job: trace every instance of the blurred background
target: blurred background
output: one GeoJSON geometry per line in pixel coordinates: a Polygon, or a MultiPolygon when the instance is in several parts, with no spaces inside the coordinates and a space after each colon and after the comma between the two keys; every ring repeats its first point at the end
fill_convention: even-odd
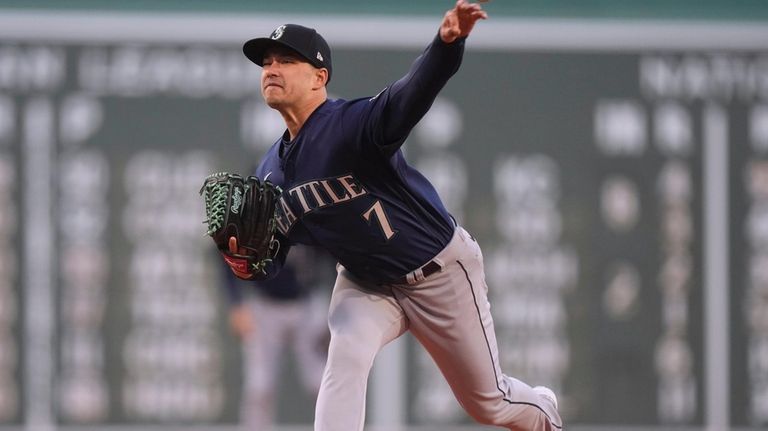
{"type": "MultiPolygon", "coordinates": [[[[469,40],[462,67],[404,146],[409,160],[434,182],[452,212],[482,243],[504,372],[555,389],[569,430],[768,430],[768,4],[763,0],[592,1],[580,0],[495,0],[484,6],[492,18],[479,24],[469,40]]],[[[289,21],[316,28],[333,47],[334,77],[328,88],[333,97],[353,98],[373,95],[402,75],[435,34],[450,0],[190,1],[1,0],[0,5],[0,430],[237,430],[245,365],[237,341],[228,327],[220,264],[202,223],[204,213],[198,190],[205,176],[215,171],[248,172],[283,129],[281,119],[263,105],[258,88],[260,70],[241,55],[242,43],[289,21]]],[[[376,361],[369,388],[367,429],[385,431],[482,430],[465,417],[431,360],[409,335],[387,347],[376,361]]],[[[279,369],[278,431],[311,430],[314,400],[302,391],[290,351],[279,369]]],[[[315,280],[330,292],[333,277],[315,280]]]]}

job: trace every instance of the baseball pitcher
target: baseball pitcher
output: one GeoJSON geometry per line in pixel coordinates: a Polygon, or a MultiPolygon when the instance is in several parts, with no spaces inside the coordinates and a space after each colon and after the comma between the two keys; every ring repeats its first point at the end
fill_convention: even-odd
{"type": "MultiPolygon", "coordinates": [[[[263,264],[241,266],[245,258],[229,259],[233,271],[241,278],[269,277],[279,270],[293,243],[325,247],[339,262],[329,312],[330,343],[328,358],[316,404],[315,431],[356,431],[363,430],[367,379],[374,359],[382,347],[409,330],[433,358],[462,407],[478,422],[516,430],[559,430],[563,427],[554,393],[545,387],[534,388],[501,372],[480,247],[474,238],[450,216],[430,182],[406,161],[400,147],[461,64],[465,42],[477,21],[488,17],[480,4],[459,0],[444,16],[435,37],[403,77],[371,96],[350,100],[328,99],[326,87],[333,77],[331,50],[323,37],[313,29],[294,24],[279,25],[269,36],[248,40],[242,49],[248,58],[261,67],[261,91],[267,105],[281,113],[287,128],[263,158],[255,174],[261,182],[270,181],[280,190],[275,206],[275,227],[270,254],[263,264]]],[[[248,256],[249,251],[237,234],[229,235],[224,256],[248,256]]],[[[476,82],[477,91],[493,91],[476,82]]]]}

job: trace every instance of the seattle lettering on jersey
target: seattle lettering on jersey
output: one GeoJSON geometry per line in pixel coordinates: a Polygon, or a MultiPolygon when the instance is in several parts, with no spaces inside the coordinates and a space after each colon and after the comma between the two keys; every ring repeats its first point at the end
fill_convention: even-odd
{"type": "Polygon", "coordinates": [[[288,233],[298,219],[317,209],[337,205],[367,194],[367,191],[353,175],[347,174],[334,178],[308,181],[295,186],[282,193],[279,199],[278,204],[276,221],[278,230],[284,235],[288,233]],[[290,203],[294,203],[293,207],[290,203]]]}

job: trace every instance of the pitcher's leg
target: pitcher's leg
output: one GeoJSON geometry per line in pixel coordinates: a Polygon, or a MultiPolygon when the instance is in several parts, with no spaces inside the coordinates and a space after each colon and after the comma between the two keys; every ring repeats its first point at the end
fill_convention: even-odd
{"type": "Polygon", "coordinates": [[[505,427],[512,430],[559,430],[562,426],[561,419],[553,403],[535,393],[530,386],[516,379],[504,375],[499,368],[498,350],[483,271],[482,257],[479,247],[469,235],[464,233],[459,242],[453,240],[449,247],[442,272],[432,276],[415,286],[396,288],[395,293],[409,320],[409,328],[414,335],[426,348],[446,378],[460,404],[478,422],[505,427]]]}
{"type": "Polygon", "coordinates": [[[400,307],[392,297],[366,293],[357,288],[358,283],[352,279],[345,269],[341,266],[339,272],[331,299],[328,319],[331,336],[327,361],[317,401],[315,419],[315,431],[359,431],[363,429],[365,414],[365,400],[369,373],[376,355],[384,345],[401,335],[407,328],[407,321],[400,307]]]}

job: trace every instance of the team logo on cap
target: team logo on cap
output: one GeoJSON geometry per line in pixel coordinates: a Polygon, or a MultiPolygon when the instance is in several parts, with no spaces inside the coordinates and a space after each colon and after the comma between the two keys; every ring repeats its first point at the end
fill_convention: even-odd
{"type": "Polygon", "coordinates": [[[323,62],[324,60],[324,59],[321,53],[318,50],[316,57],[319,61],[323,62]]]}
{"type": "Polygon", "coordinates": [[[281,38],[284,33],[286,27],[285,25],[281,25],[275,29],[270,37],[271,39],[275,40],[281,38]]]}

